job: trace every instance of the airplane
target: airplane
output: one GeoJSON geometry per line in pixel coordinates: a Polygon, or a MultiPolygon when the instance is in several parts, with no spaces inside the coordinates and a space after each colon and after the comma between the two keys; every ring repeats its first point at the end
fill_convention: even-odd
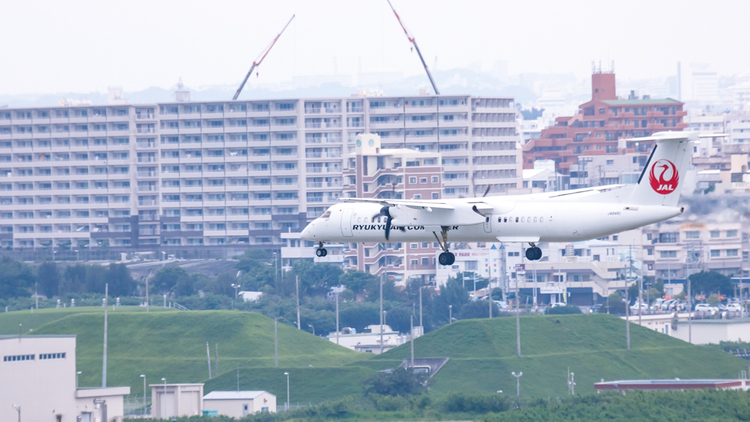
{"type": "Polygon", "coordinates": [[[339,198],[340,203],[330,207],[301,232],[301,239],[317,242],[316,256],[321,257],[328,255],[324,245],[330,242],[416,242],[437,241],[443,251],[437,259],[440,264],[446,266],[455,263],[455,255],[449,251],[449,241],[470,242],[514,242],[529,243],[525,258],[534,261],[542,258],[542,250],[536,245],[541,242],[574,242],[602,237],[666,220],[681,214],[684,210],[678,203],[685,173],[691,161],[691,144],[701,137],[716,137],[725,135],[699,135],[695,132],[665,131],[646,137],[629,139],[637,141],[654,140],[655,144],[636,185],[612,185],[534,194],[431,200],[368,198],[339,198]]]}

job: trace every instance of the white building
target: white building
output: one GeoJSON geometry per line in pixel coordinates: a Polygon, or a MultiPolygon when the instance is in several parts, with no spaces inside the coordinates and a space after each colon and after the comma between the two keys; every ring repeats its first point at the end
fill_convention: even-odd
{"type": "Polygon", "coordinates": [[[150,384],[152,401],[151,410],[151,417],[154,418],[166,419],[177,416],[197,416],[202,415],[203,405],[203,383],[179,383],[173,384],[164,383],[160,384],[150,384]]]}
{"type": "Polygon", "coordinates": [[[0,336],[0,354],[3,358],[0,369],[0,420],[5,421],[23,420],[28,421],[77,421],[86,422],[121,421],[124,413],[123,396],[130,394],[130,387],[84,388],[76,388],[76,335],[35,335],[33,336],[0,336]]]}
{"type": "Polygon", "coordinates": [[[223,415],[236,418],[241,418],[259,412],[276,412],[276,396],[265,391],[212,391],[203,397],[203,414],[214,415],[223,415]]]}
{"type": "MultiPolygon", "coordinates": [[[[356,333],[352,328],[343,328],[337,337],[336,332],[331,332],[327,339],[332,342],[356,351],[380,354],[405,343],[409,339],[409,335],[401,335],[397,332],[393,331],[390,326],[384,324],[381,337],[380,325],[371,325],[366,327],[363,333],[356,333]]],[[[415,326],[415,336],[418,337],[421,332],[420,327],[415,326]]]]}
{"type": "Polygon", "coordinates": [[[489,184],[498,192],[520,185],[521,163],[513,98],[421,95],[396,97],[348,97],[304,99],[161,103],[157,104],[20,108],[0,109],[0,248],[29,251],[44,248],[84,259],[112,253],[149,250],[174,254],[177,258],[230,256],[251,247],[278,249],[283,245],[280,233],[297,232],[342,196],[344,157],[354,150],[354,138],[363,131],[379,134],[384,148],[403,148],[441,154],[444,176],[441,197],[469,196],[472,185],[480,193],[489,184]]]}

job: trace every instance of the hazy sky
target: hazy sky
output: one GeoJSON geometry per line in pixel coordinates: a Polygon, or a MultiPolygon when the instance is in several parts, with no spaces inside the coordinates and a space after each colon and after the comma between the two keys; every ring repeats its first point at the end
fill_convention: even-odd
{"type": "MultiPolygon", "coordinates": [[[[256,83],[278,83],[296,76],[363,72],[403,72],[404,76],[422,73],[421,65],[385,0],[339,1],[134,1],[67,1],[0,0],[2,45],[0,63],[0,94],[106,91],[107,86],[121,86],[128,92],[155,86],[169,88],[181,77],[188,87],[239,83],[260,51],[267,46],[293,13],[297,16],[253,77],[256,83]]],[[[676,71],[676,63],[707,63],[722,75],[750,73],[748,20],[750,0],[711,0],[661,0],[491,1],[391,0],[415,37],[431,68],[436,56],[438,69],[457,68],[480,62],[483,70],[490,70],[496,61],[507,60],[509,73],[573,73],[584,78],[591,70],[591,61],[615,62],[618,78],[630,79],[672,76],[676,71]]]]}

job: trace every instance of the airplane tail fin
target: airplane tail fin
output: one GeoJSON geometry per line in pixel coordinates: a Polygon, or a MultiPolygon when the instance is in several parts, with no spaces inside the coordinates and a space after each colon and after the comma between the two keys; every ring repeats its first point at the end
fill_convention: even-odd
{"type": "Polygon", "coordinates": [[[656,144],[649,158],[646,163],[637,183],[632,192],[630,202],[634,204],[651,205],[677,206],[681,191],[691,159],[691,151],[690,144],[698,138],[696,134],[691,132],[660,132],[646,138],[637,138],[644,140],[655,140],[656,144]]]}

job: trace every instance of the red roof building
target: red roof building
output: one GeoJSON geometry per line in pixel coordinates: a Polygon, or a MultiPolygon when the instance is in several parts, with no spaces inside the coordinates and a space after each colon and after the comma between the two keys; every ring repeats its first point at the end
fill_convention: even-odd
{"type": "Polygon", "coordinates": [[[578,156],[588,155],[621,154],[631,152],[649,153],[654,142],[617,142],[623,138],[628,138],[648,136],[659,131],[679,131],[687,127],[687,123],[683,123],[683,117],[688,114],[683,109],[684,103],[671,99],[652,99],[647,96],[636,98],[632,93],[628,99],[617,99],[615,83],[615,73],[592,73],[592,100],[580,105],[576,115],[556,118],[553,125],[542,131],[540,139],[530,140],[523,148],[523,169],[533,169],[535,160],[555,160],[556,170],[563,175],[569,175],[570,165],[578,163],[578,156]]]}

